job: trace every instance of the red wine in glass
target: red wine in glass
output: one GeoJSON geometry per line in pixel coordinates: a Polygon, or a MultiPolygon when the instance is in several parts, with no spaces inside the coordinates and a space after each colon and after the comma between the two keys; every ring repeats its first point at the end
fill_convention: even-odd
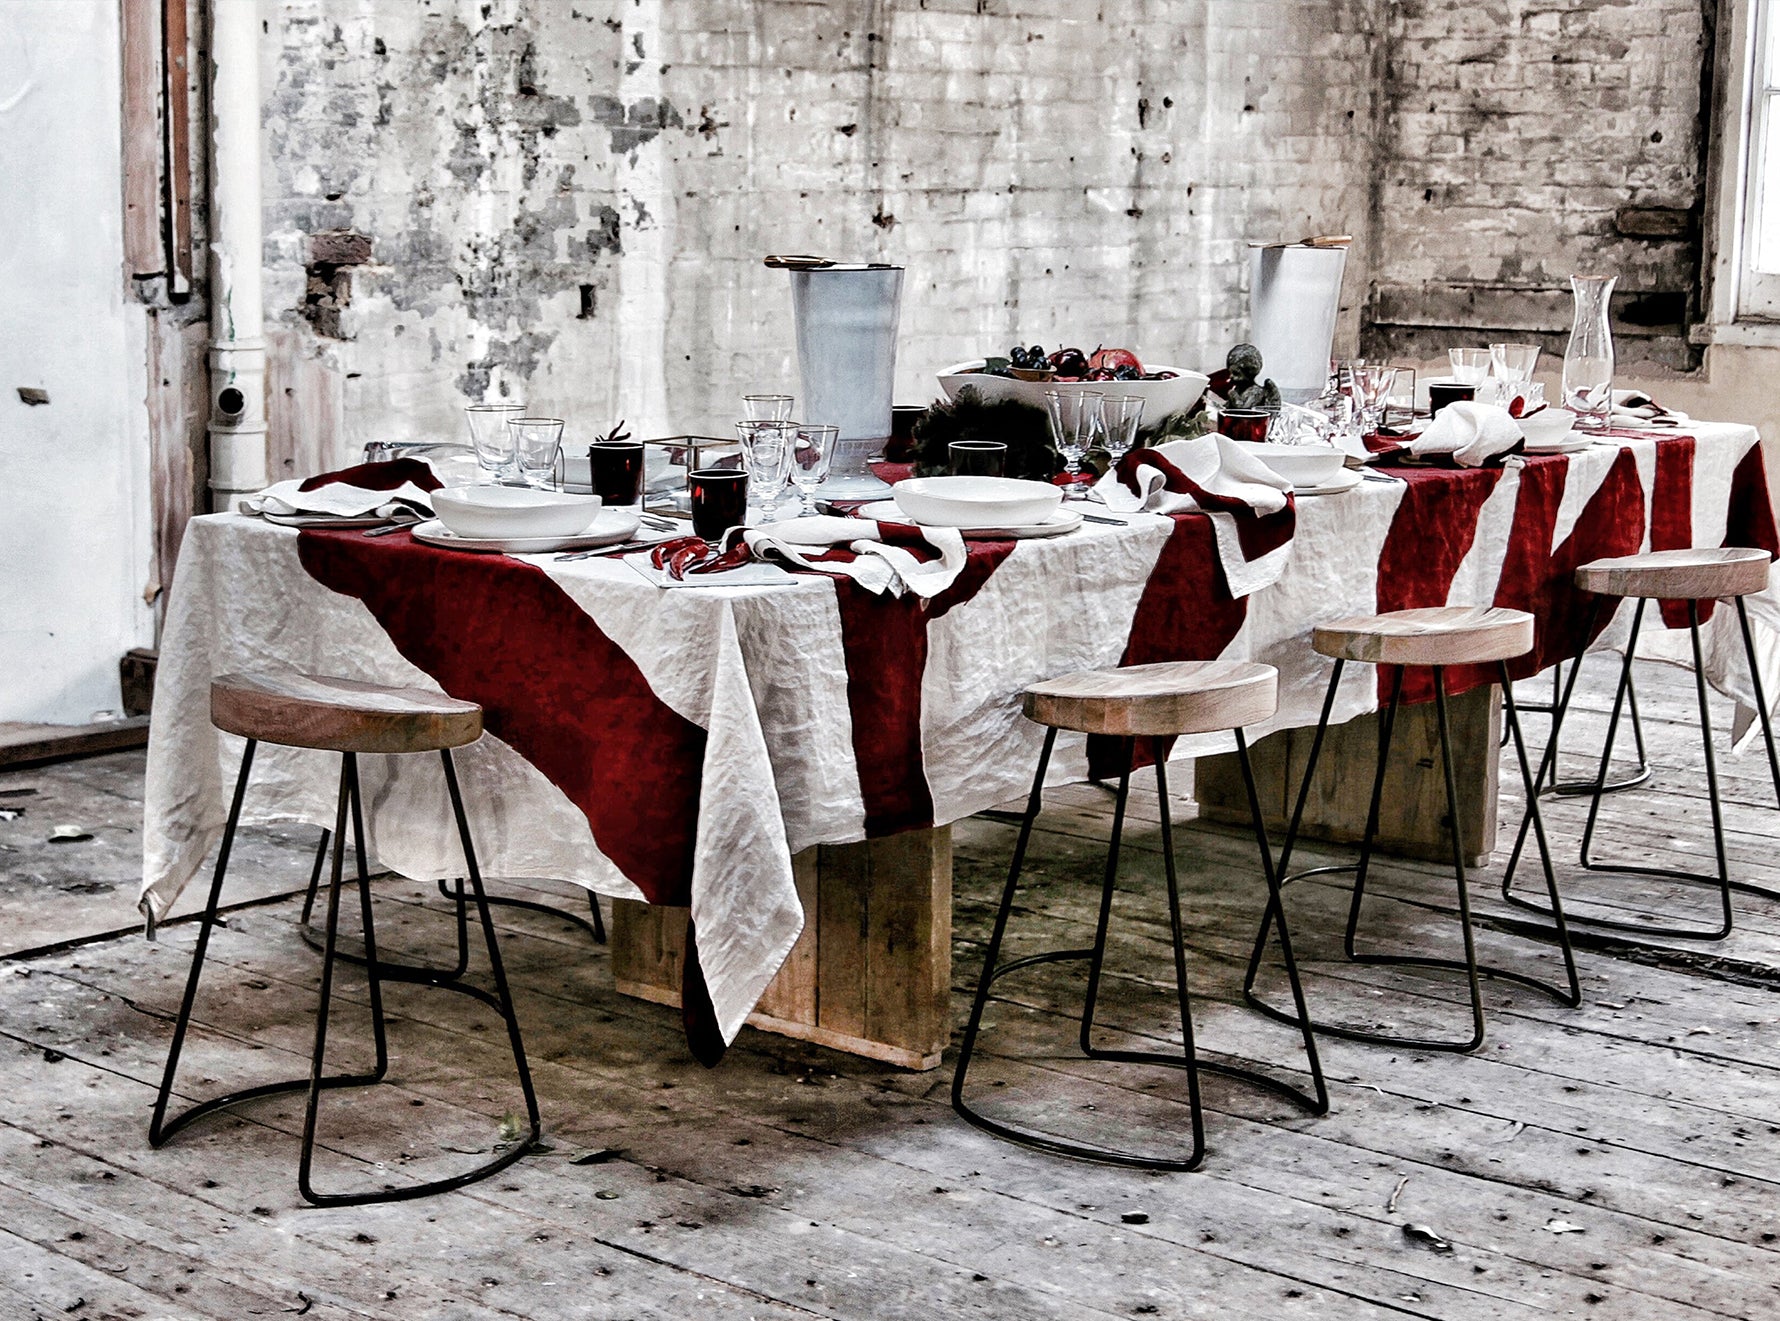
{"type": "Polygon", "coordinates": [[[691,519],[694,533],[709,542],[717,542],[729,528],[743,524],[746,520],[748,476],[744,471],[719,469],[698,469],[688,474],[691,519]]]}
{"type": "Polygon", "coordinates": [[[589,447],[589,458],[592,493],[599,496],[604,507],[623,507],[635,505],[641,498],[644,474],[644,445],[640,442],[596,442],[589,447]]]}

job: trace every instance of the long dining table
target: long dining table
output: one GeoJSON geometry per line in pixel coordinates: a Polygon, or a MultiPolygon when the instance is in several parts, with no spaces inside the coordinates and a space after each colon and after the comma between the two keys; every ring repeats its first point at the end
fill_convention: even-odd
{"type": "MultiPolygon", "coordinates": [[[[1737,544],[1779,550],[1757,432],[1744,425],[1696,423],[1676,430],[1613,434],[1576,453],[1511,459],[1497,468],[1398,467],[1369,474],[1343,494],[1301,497],[1278,580],[1243,597],[1230,594],[1211,515],[1129,513],[1054,537],[972,542],[965,571],[938,597],[875,595],[849,579],[816,572],[783,573],[772,580],[661,587],[621,559],[464,553],[396,535],[292,529],[233,512],[190,523],[168,605],[149,739],[142,908],[151,923],[165,914],[220,837],[240,744],[208,722],[209,682],[227,671],[282,668],[437,689],[484,706],[486,736],[459,757],[469,813],[485,875],[575,882],[615,900],[612,964],[619,991],[702,1010],[719,1049],[747,1023],[917,1068],[936,1065],[949,1037],[950,823],[1024,795],[1043,733],[1019,714],[1025,686],[1070,671],[1163,660],[1245,658],[1280,669],[1279,710],[1251,739],[1316,723],[1330,664],[1307,645],[1313,626],[1341,616],[1415,606],[1496,604],[1533,612],[1539,638],[1516,678],[1623,637],[1623,614],[1589,638],[1572,571],[1587,559],[1651,549],[1737,544]]],[[[413,878],[451,877],[463,868],[435,761],[364,758],[367,848],[381,866],[413,878]]],[[[329,825],[335,776],[321,752],[263,747],[242,820],[329,825]]],[[[1747,707],[1753,700],[1733,614],[1707,622],[1708,679],[1747,707]]],[[[1051,765],[1053,783],[1112,772],[1120,749],[1064,736],[1051,765]]],[[[1377,711],[1380,683],[1369,667],[1351,666],[1335,703],[1337,723],[1377,711]]],[[[1780,656],[1780,592],[1750,601],[1764,671],[1780,656]]],[[[1180,741],[1165,755],[1201,758],[1230,750],[1223,737],[1180,741]]],[[[1482,674],[1453,676],[1456,689],[1489,687],[1482,674]]]]}

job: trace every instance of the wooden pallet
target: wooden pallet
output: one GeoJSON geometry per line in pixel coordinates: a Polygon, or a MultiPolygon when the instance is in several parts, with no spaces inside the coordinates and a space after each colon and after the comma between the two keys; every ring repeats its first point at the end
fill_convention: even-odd
{"type": "MultiPolygon", "coordinates": [[[[802,934],[747,1022],[757,1028],[916,1070],[937,1068],[949,1037],[948,988],[950,978],[952,838],[948,827],[913,831],[859,844],[819,846],[795,856],[794,873],[806,920],[802,934]]],[[[610,936],[615,987],[620,993],[661,1004],[679,1005],[687,909],[616,899],[610,936]]]]}

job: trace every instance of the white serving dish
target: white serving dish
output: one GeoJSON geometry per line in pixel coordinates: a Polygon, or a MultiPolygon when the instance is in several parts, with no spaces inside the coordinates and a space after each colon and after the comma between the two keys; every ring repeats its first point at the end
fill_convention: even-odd
{"type": "Polygon", "coordinates": [[[516,554],[528,554],[593,548],[623,543],[633,539],[640,525],[640,512],[633,508],[612,508],[599,511],[591,523],[579,532],[568,535],[482,538],[461,536],[453,532],[436,518],[416,525],[411,531],[415,540],[455,550],[516,554]]]}
{"type": "MultiPolygon", "coordinates": [[[[1030,524],[991,525],[964,527],[956,529],[968,540],[1013,540],[1059,536],[1073,531],[1082,526],[1085,520],[1082,513],[1067,507],[1060,507],[1038,522],[1030,524]]],[[[907,517],[893,499],[863,505],[856,512],[858,516],[879,521],[897,521],[907,517]]]]}
{"type": "Polygon", "coordinates": [[[1026,381],[1015,378],[986,375],[970,370],[983,367],[985,359],[976,359],[941,369],[939,379],[948,399],[956,399],[961,388],[972,386],[986,403],[1012,399],[1044,409],[1046,390],[1087,391],[1142,397],[1145,401],[1141,425],[1150,426],[1172,414],[1190,409],[1206,390],[1210,378],[1202,373],[1162,364],[1145,364],[1150,371],[1166,370],[1178,373],[1174,379],[1155,381],[1082,381],[1076,382],[1026,381]]]}
{"type": "Polygon", "coordinates": [[[1043,482],[1010,478],[979,476],[939,476],[904,480],[892,488],[892,499],[910,520],[924,525],[960,528],[1028,526],[1042,522],[1061,505],[1062,489],[1043,482]]]}
{"type": "Polygon", "coordinates": [[[1242,448],[1280,476],[1299,488],[1325,487],[1335,480],[1344,466],[1346,457],[1344,452],[1331,446],[1317,445],[1289,445],[1261,442],[1242,442],[1242,448]]]}
{"type": "Polygon", "coordinates": [[[580,533],[590,525],[599,513],[601,501],[598,496],[507,486],[479,485],[443,488],[431,494],[435,514],[450,532],[461,538],[496,539],[567,537],[580,533]]]}

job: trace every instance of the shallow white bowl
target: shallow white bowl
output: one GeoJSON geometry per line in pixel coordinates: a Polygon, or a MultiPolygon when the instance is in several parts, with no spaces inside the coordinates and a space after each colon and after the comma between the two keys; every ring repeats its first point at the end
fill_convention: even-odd
{"type": "Polygon", "coordinates": [[[1529,447],[1535,449],[1562,444],[1574,428],[1576,415],[1563,408],[1547,407],[1534,414],[1517,420],[1529,447]]]}
{"type": "Polygon", "coordinates": [[[979,359],[948,366],[938,374],[948,399],[956,399],[960,390],[967,386],[974,388],[985,402],[1011,399],[1044,409],[1046,390],[1080,391],[1091,390],[1110,395],[1133,395],[1145,399],[1142,425],[1149,426],[1174,413],[1185,411],[1196,403],[1209,384],[1208,375],[1163,364],[1145,364],[1150,371],[1165,370],[1178,372],[1174,379],[1157,381],[1101,381],[1057,382],[1025,381],[1014,378],[986,375],[969,370],[982,367],[985,360],[979,359]]]}
{"type": "Polygon", "coordinates": [[[893,487],[891,494],[898,507],[916,523],[946,527],[1027,526],[1039,523],[1060,506],[1062,489],[1043,482],[1009,478],[977,476],[939,476],[904,480],[893,487]]]}
{"type": "Polygon", "coordinates": [[[453,534],[468,538],[572,537],[586,530],[598,515],[601,503],[600,497],[518,487],[481,485],[444,488],[432,493],[432,502],[438,518],[453,534]]]}
{"type": "Polygon", "coordinates": [[[1243,449],[1295,486],[1314,487],[1326,485],[1337,477],[1345,464],[1345,453],[1332,447],[1320,445],[1292,445],[1252,442],[1242,444],[1243,449]]]}

